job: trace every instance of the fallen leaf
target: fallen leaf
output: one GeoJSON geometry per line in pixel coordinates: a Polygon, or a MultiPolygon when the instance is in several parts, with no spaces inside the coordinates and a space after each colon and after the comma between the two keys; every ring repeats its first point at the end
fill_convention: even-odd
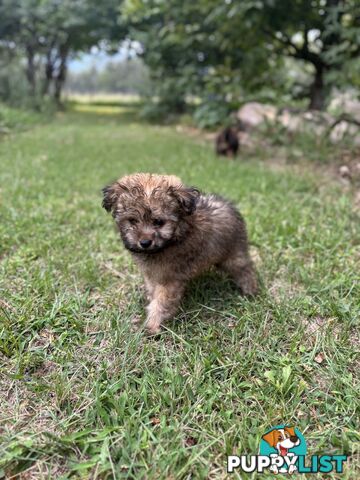
{"type": "Polygon", "coordinates": [[[191,447],[197,444],[197,440],[193,437],[187,437],[185,440],[185,446],[190,447],[191,447]]]}
{"type": "Polygon", "coordinates": [[[152,417],[150,420],[151,424],[154,425],[159,425],[161,423],[160,419],[156,417],[152,417]]]}
{"type": "Polygon", "coordinates": [[[319,353],[314,357],[314,361],[319,364],[321,364],[324,360],[324,356],[321,352],[319,353]]]}

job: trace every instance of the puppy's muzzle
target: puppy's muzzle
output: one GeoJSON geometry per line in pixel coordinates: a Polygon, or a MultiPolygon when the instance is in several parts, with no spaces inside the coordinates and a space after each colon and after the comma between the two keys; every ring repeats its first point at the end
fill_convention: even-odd
{"type": "Polygon", "coordinates": [[[143,239],[145,240],[140,240],[139,245],[140,243],[141,248],[146,249],[150,247],[152,243],[152,240],[148,239],[143,239]]]}

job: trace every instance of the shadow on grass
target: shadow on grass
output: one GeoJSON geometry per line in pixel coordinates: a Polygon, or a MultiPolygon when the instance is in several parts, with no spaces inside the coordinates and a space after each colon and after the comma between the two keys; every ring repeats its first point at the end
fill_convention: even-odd
{"type": "Polygon", "coordinates": [[[256,300],[244,296],[232,280],[226,274],[216,271],[212,271],[202,275],[191,281],[187,286],[184,299],[181,303],[180,314],[176,320],[171,320],[167,325],[176,332],[179,328],[179,322],[183,321],[190,325],[195,325],[199,318],[202,321],[209,322],[218,321],[228,323],[232,318],[236,320],[239,316],[239,310],[246,309],[248,305],[256,300]]]}
{"type": "Polygon", "coordinates": [[[241,296],[241,292],[236,286],[234,282],[224,273],[215,270],[211,270],[190,281],[186,289],[185,300],[188,302],[202,303],[206,302],[210,302],[217,299],[225,300],[233,300],[235,296],[241,296]]]}

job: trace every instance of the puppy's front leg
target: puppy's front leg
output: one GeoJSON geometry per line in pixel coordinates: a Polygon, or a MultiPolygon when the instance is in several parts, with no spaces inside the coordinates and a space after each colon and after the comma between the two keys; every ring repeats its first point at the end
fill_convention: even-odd
{"type": "Polygon", "coordinates": [[[155,286],[151,281],[151,279],[145,275],[144,278],[145,289],[146,293],[146,297],[149,302],[151,302],[154,296],[155,286]]]}
{"type": "Polygon", "coordinates": [[[175,315],[184,291],[184,286],[179,283],[173,283],[165,285],[156,285],[153,292],[153,298],[147,308],[147,318],[145,323],[145,327],[148,333],[153,335],[159,333],[161,324],[175,315]]]}

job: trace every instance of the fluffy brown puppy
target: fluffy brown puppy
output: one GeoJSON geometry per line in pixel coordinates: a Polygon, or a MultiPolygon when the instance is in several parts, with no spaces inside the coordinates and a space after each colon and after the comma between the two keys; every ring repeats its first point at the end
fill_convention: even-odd
{"type": "Polygon", "coordinates": [[[244,219],[231,203],[215,195],[202,195],[197,189],[185,187],[178,177],[173,176],[138,173],[124,177],[104,188],[103,207],[113,215],[125,247],[130,251],[143,274],[149,302],[145,326],[149,334],[158,334],[162,323],[173,316],[176,312],[187,282],[192,278],[214,266],[228,272],[245,295],[254,295],[257,290],[256,274],[248,252],[248,242],[244,219]]]}

